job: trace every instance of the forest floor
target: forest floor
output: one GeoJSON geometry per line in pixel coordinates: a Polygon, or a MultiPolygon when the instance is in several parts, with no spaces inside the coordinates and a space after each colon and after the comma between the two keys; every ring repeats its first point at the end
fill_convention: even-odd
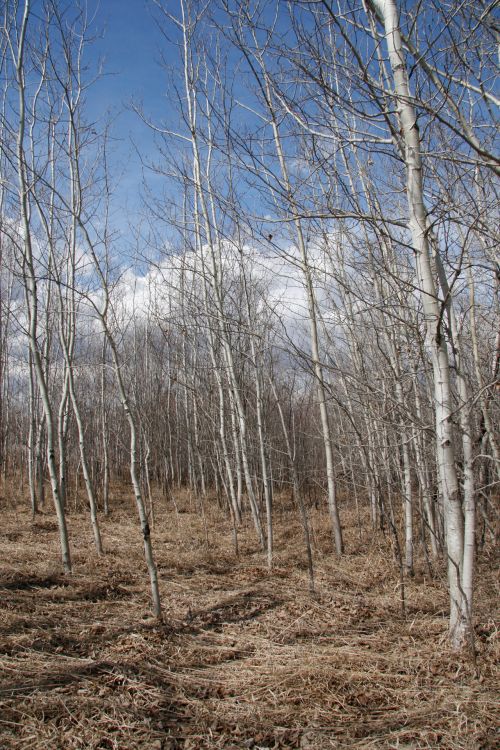
{"type": "Polygon", "coordinates": [[[157,522],[153,531],[166,623],[159,626],[151,616],[148,580],[143,559],[141,538],[131,499],[117,497],[112,515],[101,524],[107,554],[99,559],[94,552],[87,513],[69,513],[74,572],[70,577],[60,573],[57,525],[49,508],[33,522],[25,506],[12,507],[12,499],[0,498],[0,749],[166,750],[208,748],[326,748],[500,748],[500,691],[498,621],[498,559],[486,546],[478,564],[476,616],[476,666],[468,653],[458,655],[447,648],[447,593],[442,570],[432,571],[419,559],[414,579],[406,581],[406,616],[401,614],[398,570],[392,556],[390,539],[365,529],[360,537],[355,514],[343,508],[347,553],[340,561],[332,554],[327,516],[313,511],[317,594],[310,596],[300,528],[291,509],[277,507],[275,569],[269,574],[250,525],[240,534],[240,557],[235,558],[229,526],[214,509],[204,524],[186,494],[177,499],[178,513],[158,501],[157,522]]]}

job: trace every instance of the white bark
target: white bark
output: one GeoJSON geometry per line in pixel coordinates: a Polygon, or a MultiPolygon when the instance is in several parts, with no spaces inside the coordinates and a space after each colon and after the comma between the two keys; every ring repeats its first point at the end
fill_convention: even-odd
{"type": "Polygon", "coordinates": [[[461,582],[464,541],[463,517],[459,498],[452,431],[452,404],[449,360],[446,342],[442,328],[441,313],[432,267],[428,236],[428,220],[424,200],[420,138],[415,110],[408,82],[408,76],[399,25],[398,10],[394,0],[372,0],[383,20],[387,45],[394,83],[395,96],[404,142],[410,229],[417,267],[418,283],[421,293],[427,331],[427,341],[433,365],[437,463],[441,478],[445,519],[448,562],[448,580],[450,595],[450,635],[453,643],[458,646],[464,642],[467,619],[467,604],[464,600],[461,582]]]}
{"type": "Polygon", "coordinates": [[[311,358],[316,381],[324,450],[325,454],[328,495],[328,505],[331,521],[335,548],[338,555],[343,554],[344,546],[340,518],[338,509],[332,439],[328,412],[324,374],[321,362],[320,355],[316,300],[313,279],[308,257],[307,247],[300,217],[300,213],[293,197],[289,174],[273,104],[270,84],[263,63],[259,60],[264,78],[264,90],[272,127],[274,143],[280,166],[283,184],[287,197],[295,228],[301,263],[301,268],[306,289],[310,332],[311,358]]]}
{"type": "Polygon", "coordinates": [[[47,459],[53,499],[58,523],[64,573],[71,573],[71,559],[65,513],[61,498],[56,460],[53,412],[41,356],[38,345],[38,294],[30,225],[29,184],[27,173],[25,149],[24,145],[26,122],[26,115],[24,55],[27,31],[31,9],[29,0],[25,0],[19,32],[18,47],[15,61],[18,96],[19,116],[16,154],[21,226],[25,294],[28,314],[28,339],[34,368],[44,412],[47,437],[47,459]]]}
{"type": "Polygon", "coordinates": [[[181,5],[182,18],[181,29],[183,36],[183,52],[184,76],[187,104],[188,121],[191,133],[190,139],[193,159],[193,182],[195,190],[196,201],[200,208],[204,231],[209,253],[211,284],[214,293],[215,309],[218,334],[220,339],[230,381],[232,402],[235,406],[238,423],[238,430],[242,464],[249,503],[254,523],[262,548],[265,549],[265,542],[260,519],[260,515],[254,491],[248,458],[247,437],[247,421],[240,393],[232,349],[226,330],[221,281],[221,272],[217,256],[217,248],[220,241],[216,234],[216,229],[212,226],[206,198],[206,192],[202,176],[202,163],[198,141],[196,118],[196,93],[194,89],[194,70],[192,60],[193,51],[190,46],[191,40],[191,29],[185,2],[182,0],[181,5]]]}

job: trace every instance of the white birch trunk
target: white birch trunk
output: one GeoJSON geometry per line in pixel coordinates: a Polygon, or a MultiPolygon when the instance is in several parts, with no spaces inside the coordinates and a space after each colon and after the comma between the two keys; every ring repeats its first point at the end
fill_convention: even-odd
{"type": "Polygon", "coordinates": [[[311,357],[317,386],[318,400],[326,465],[326,472],[328,492],[328,505],[332,526],[334,545],[338,555],[343,554],[344,548],[340,518],[338,510],[332,440],[328,412],[324,374],[320,357],[316,299],[312,275],[308,258],[307,247],[300,218],[300,214],[293,197],[289,175],[273,104],[270,85],[263,63],[259,60],[264,78],[264,89],[272,127],[274,143],[280,167],[283,182],[294,223],[301,262],[301,268],[306,289],[310,333],[311,357]]]}
{"type": "Polygon", "coordinates": [[[450,636],[454,645],[459,646],[464,641],[467,618],[461,580],[464,539],[463,519],[459,496],[452,433],[452,405],[449,358],[441,322],[441,312],[432,270],[431,257],[428,239],[428,221],[424,201],[420,138],[414,106],[408,83],[408,76],[400,31],[397,7],[394,0],[372,0],[383,20],[389,56],[394,82],[396,102],[404,140],[407,177],[407,192],[409,211],[409,227],[416,259],[418,282],[421,293],[427,331],[427,344],[430,351],[434,376],[434,396],[436,423],[436,442],[437,460],[442,483],[448,562],[448,579],[450,595],[450,636]]]}
{"type": "Polygon", "coordinates": [[[21,230],[23,246],[23,262],[25,294],[28,314],[28,339],[36,377],[44,412],[47,437],[47,459],[53,499],[58,524],[64,573],[71,573],[71,559],[65,513],[61,500],[55,450],[54,420],[47,383],[38,344],[38,292],[33,253],[30,223],[29,192],[24,145],[26,119],[25,85],[24,54],[27,29],[31,10],[29,0],[25,0],[19,34],[17,54],[15,61],[16,67],[16,81],[18,89],[19,117],[16,150],[20,212],[21,216],[21,230]]]}
{"type": "Polygon", "coordinates": [[[232,397],[236,409],[241,458],[249,503],[254,523],[262,549],[265,549],[265,542],[257,503],[254,491],[248,458],[246,418],[240,394],[232,350],[225,327],[220,271],[217,256],[218,237],[214,237],[214,229],[211,224],[202,177],[201,159],[198,143],[196,119],[196,98],[194,89],[194,71],[191,58],[189,21],[186,17],[186,9],[184,0],[181,3],[182,18],[184,77],[187,102],[188,121],[190,126],[193,161],[193,182],[195,187],[196,199],[200,207],[209,254],[211,277],[214,292],[216,319],[219,334],[230,380],[232,397]]]}

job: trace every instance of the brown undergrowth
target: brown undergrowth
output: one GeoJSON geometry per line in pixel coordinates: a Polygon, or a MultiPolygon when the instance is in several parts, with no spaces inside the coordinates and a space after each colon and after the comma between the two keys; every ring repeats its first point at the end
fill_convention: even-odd
{"type": "Polygon", "coordinates": [[[357,529],[355,514],[343,508],[348,553],[339,561],[330,551],[328,521],[320,511],[313,512],[317,594],[310,596],[300,530],[294,514],[283,506],[277,512],[275,570],[268,574],[250,524],[240,532],[240,558],[234,556],[230,528],[215,509],[207,514],[205,527],[188,495],[177,497],[178,512],[158,499],[157,521],[153,531],[166,623],[159,627],[150,615],[148,583],[133,505],[128,499],[117,497],[111,518],[101,520],[106,557],[95,556],[87,514],[71,512],[69,519],[75,573],[66,577],[60,574],[57,526],[49,509],[32,522],[26,507],[2,499],[0,591],[0,748],[40,750],[90,748],[95,750],[229,748],[499,748],[498,634],[494,619],[498,593],[493,552],[486,549],[479,560],[476,626],[477,665],[448,649],[446,639],[447,596],[441,574],[420,562],[414,578],[406,581],[407,613],[402,617],[399,601],[399,576],[390,552],[390,539],[357,529]]]}

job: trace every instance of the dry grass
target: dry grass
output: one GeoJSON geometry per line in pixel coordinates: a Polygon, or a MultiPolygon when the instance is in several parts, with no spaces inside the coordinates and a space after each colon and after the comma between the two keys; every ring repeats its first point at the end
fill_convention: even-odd
{"type": "Polygon", "coordinates": [[[397,572],[391,558],[389,541],[366,534],[361,541],[349,512],[344,510],[348,554],[339,562],[329,552],[328,521],[319,513],[314,516],[318,593],[309,596],[300,530],[293,516],[284,509],[277,520],[276,569],[268,575],[250,527],[241,532],[241,558],[233,556],[230,529],[214,510],[207,519],[211,545],[206,544],[203,525],[185,496],[177,501],[182,513],[161,509],[154,536],[167,624],[159,627],[149,615],[149,593],[133,506],[122,498],[111,518],[102,522],[107,555],[99,560],[93,551],[87,515],[73,512],[69,519],[75,572],[70,578],[60,575],[56,524],[48,510],[33,524],[26,511],[3,500],[0,584],[0,747],[27,750],[77,749],[274,748],[500,748],[497,629],[492,618],[498,597],[493,552],[484,554],[479,564],[477,605],[477,671],[467,655],[456,655],[446,648],[446,594],[441,576],[431,577],[423,564],[407,587],[407,618],[400,616],[397,572]]]}

